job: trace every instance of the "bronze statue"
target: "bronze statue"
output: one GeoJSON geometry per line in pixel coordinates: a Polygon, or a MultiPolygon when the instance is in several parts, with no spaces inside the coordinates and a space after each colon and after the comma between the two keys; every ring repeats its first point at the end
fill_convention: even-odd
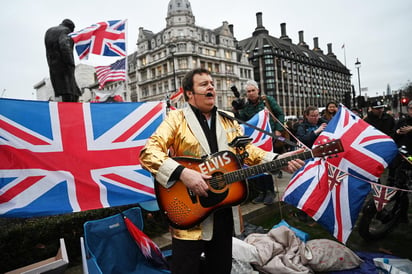
{"type": "Polygon", "coordinates": [[[74,41],[67,35],[74,31],[75,25],[70,19],[64,19],[60,25],[48,29],[45,35],[45,44],[51,82],[54,90],[55,97],[61,96],[63,102],[78,102],[81,92],[75,80],[75,66],[73,54],[74,41]]]}

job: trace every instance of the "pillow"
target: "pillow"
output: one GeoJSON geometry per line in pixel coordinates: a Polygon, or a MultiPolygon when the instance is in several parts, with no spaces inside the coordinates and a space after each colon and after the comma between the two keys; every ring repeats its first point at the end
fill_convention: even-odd
{"type": "Polygon", "coordinates": [[[316,240],[311,240],[306,243],[306,249],[312,253],[305,256],[308,261],[308,265],[316,272],[333,271],[345,270],[355,268],[359,266],[363,261],[351,250],[347,247],[335,241],[326,239],[314,239],[316,240]]]}

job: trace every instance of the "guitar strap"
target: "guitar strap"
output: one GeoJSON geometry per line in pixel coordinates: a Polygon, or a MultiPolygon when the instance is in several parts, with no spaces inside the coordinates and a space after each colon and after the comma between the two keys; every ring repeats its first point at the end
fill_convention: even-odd
{"type": "Polygon", "coordinates": [[[218,110],[218,113],[222,116],[232,120],[235,120],[240,123],[248,126],[272,137],[274,141],[275,140],[278,140],[287,144],[291,146],[297,147],[298,146],[296,143],[289,140],[281,136],[277,136],[272,133],[258,127],[256,127],[256,126],[246,122],[233,116],[231,116],[224,112],[218,110]]]}

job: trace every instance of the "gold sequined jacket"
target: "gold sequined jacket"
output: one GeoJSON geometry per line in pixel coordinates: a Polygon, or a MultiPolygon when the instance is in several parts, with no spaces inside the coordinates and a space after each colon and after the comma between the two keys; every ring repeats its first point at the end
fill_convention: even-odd
{"type": "MultiPolygon", "coordinates": [[[[193,111],[189,106],[183,109],[170,111],[165,119],[154,133],[148,140],[145,146],[140,153],[140,160],[143,167],[152,173],[156,181],[166,187],[171,187],[170,177],[174,171],[180,164],[168,155],[181,156],[200,157],[211,154],[207,139],[193,111]]],[[[219,151],[228,150],[235,152],[235,150],[227,145],[237,136],[243,135],[240,125],[235,121],[217,114],[216,121],[216,132],[219,151]]],[[[187,230],[172,229],[172,235],[176,238],[190,240],[211,240],[213,231],[213,213],[199,225],[187,230]]],[[[253,145],[250,144],[245,147],[249,155],[244,161],[246,165],[253,165],[270,161],[277,155],[271,152],[267,152],[253,145]]],[[[232,207],[235,226],[235,234],[241,234],[241,217],[239,207],[232,207]]]]}

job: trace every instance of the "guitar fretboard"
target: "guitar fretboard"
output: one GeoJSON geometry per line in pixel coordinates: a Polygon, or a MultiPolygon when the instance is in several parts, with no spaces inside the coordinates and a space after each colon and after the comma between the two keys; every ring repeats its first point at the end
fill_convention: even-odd
{"type": "Polygon", "coordinates": [[[230,183],[246,179],[267,172],[272,172],[278,170],[283,167],[287,165],[290,160],[300,159],[305,160],[313,157],[312,152],[310,151],[305,151],[305,152],[293,155],[283,158],[274,160],[270,162],[261,164],[230,172],[224,174],[225,182],[230,183]]]}

